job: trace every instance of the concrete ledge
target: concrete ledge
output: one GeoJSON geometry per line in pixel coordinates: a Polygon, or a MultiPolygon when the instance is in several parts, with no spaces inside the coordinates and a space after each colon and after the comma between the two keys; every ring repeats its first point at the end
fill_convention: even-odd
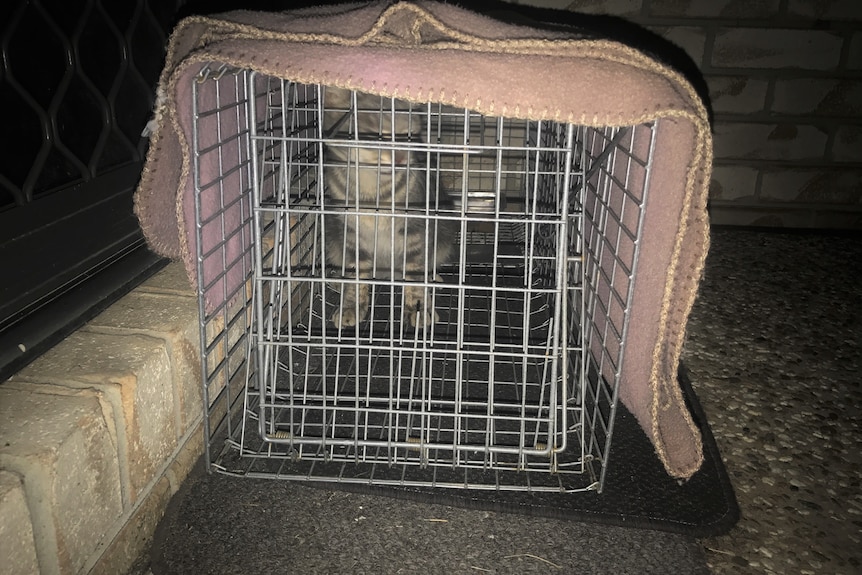
{"type": "Polygon", "coordinates": [[[81,573],[127,574],[148,548],[166,506],[202,452],[200,359],[197,302],[180,265],[173,263],[0,386],[0,532],[0,573],[76,574],[81,573]]]}
{"type": "Polygon", "coordinates": [[[12,575],[34,573],[38,572],[38,563],[32,526],[32,522],[20,477],[16,474],[5,471],[0,471],[0,519],[0,554],[4,559],[4,565],[3,572],[12,575]]]}

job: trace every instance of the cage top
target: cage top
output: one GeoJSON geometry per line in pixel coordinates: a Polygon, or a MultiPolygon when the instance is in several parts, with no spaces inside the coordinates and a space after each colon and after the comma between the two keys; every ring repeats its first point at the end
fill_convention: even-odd
{"type": "Polygon", "coordinates": [[[161,85],[170,84],[187,64],[211,61],[249,68],[294,81],[332,85],[417,102],[432,101],[471,109],[484,114],[538,120],[548,119],[587,125],[633,125],[667,114],[686,114],[694,121],[708,121],[706,109],[691,83],[663,62],[631,46],[576,27],[568,30],[522,26],[503,22],[461,8],[437,2],[395,2],[387,0],[360,5],[330,6],[277,13],[234,11],[211,17],[191,17],[181,21],[173,35],[161,85]]]}

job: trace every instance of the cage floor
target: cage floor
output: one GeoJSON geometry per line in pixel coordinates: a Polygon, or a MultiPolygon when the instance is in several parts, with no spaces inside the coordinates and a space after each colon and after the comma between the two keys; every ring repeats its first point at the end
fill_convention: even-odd
{"type": "Polygon", "coordinates": [[[547,294],[499,290],[472,294],[450,287],[440,287],[434,303],[441,317],[431,334],[402,328],[392,317],[400,317],[397,289],[377,289],[370,320],[340,333],[325,321],[324,298],[338,297],[320,281],[307,326],[295,326],[289,334],[257,344],[268,347],[271,365],[266,386],[248,389],[242,427],[237,428],[215,464],[224,471],[236,474],[306,480],[503,490],[576,491],[596,488],[596,477],[583,450],[583,413],[574,396],[573,378],[578,364],[567,365],[562,357],[549,353],[553,312],[547,294]],[[457,309],[466,310],[456,319],[457,309]]]}
{"type": "MultiPolygon", "coordinates": [[[[243,451],[235,440],[226,440],[225,447],[213,463],[214,469],[226,474],[249,477],[330,483],[372,485],[382,487],[452,488],[494,491],[571,492],[593,490],[597,489],[597,480],[589,465],[583,467],[578,461],[570,462],[584,468],[584,473],[552,473],[522,469],[496,469],[447,465],[425,466],[405,463],[406,457],[400,463],[394,460],[390,463],[385,461],[385,452],[381,447],[376,455],[379,462],[310,460],[273,456],[270,444],[261,441],[249,443],[243,451]]],[[[255,433],[257,429],[246,429],[247,434],[255,433]]]]}
{"type": "Polygon", "coordinates": [[[328,438],[346,448],[360,437],[366,447],[376,442],[382,447],[401,445],[409,449],[446,448],[460,434],[457,445],[479,449],[492,444],[502,449],[535,448],[539,443],[548,444],[548,425],[557,414],[548,411],[562,407],[544,399],[556,394],[556,385],[547,381],[548,367],[536,361],[507,357],[491,362],[484,353],[474,357],[470,353],[436,350],[387,350],[338,348],[285,349],[282,355],[287,361],[279,362],[279,380],[262,394],[262,403],[278,414],[272,422],[272,436],[295,440],[304,436],[328,438]]]}
{"type": "MultiPolygon", "coordinates": [[[[615,422],[614,440],[610,455],[611,465],[600,496],[593,490],[576,497],[564,492],[573,485],[586,485],[588,474],[571,476],[524,473],[514,474],[524,486],[538,487],[531,492],[521,488],[506,489],[504,483],[511,478],[510,474],[442,469],[435,473],[440,485],[428,486],[409,481],[415,476],[402,473],[402,468],[387,465],[319,464],[240,457],[235,444],[229,440],[213,469],[224,474],[262,478],[307,479],[324,482],[339,490],[385,495],[397,498],[489,511],[506,511],[547,518],[660,530],[695,536],[707,536],[725,532],[733,526],[739,515],[732,487],[707,421],[685,372],[681,368],[680,385],[703,436],[705,460],[700,471],[687,482],[680,483],[667,475],[645,435],[635,419],[623,405],[619,406],[615,422]],[[469,487],[478,482],[488,487],[495,475],[499,475],[501,488],[433,489],[447,482],[469,487]]],[[[267,493],[284,493],[270,488],[267,493]]],[[[243,482],[235,484],[242,491],[243,482]]]]}

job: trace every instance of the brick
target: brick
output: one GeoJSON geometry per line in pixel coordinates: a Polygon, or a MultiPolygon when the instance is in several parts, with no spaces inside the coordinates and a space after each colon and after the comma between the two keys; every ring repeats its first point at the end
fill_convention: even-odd
{"type": "Polygon", "coordinates": [[[701,66],[704,60],[704,56],[706,40],[706,33],[705,29],[697,27],[674,26],[666,28],[653,28],[653,31],[684,50],[697,65],[701,66]]]}
{"type": "Polygon", "coordinates": [[[857,0],[789,0],[788,5],[788,15],[793,16],[799,16],[809,18],[827,20],[855,20],[862,19],[862,4],[857,0]]]}
{"type": "Polygon", "coordinates": [[[862,126],[842,126],[837,129],[836,132],[832,150],[832,158],[836,161],[858,162],[862,161],[862,126]]]}
{"type": "Polygon", "coordinates": [[[822,159],[826,151],[827,135],[821,130],[811,125],[718,122],[715,127],[714,154],[716,158],[759,159],[785,160],[822,159]]]}
{"type": "Polygon", "coordinates": [[[227,355],[227,335],[225,331],[225,315],[216,315],[206,323],[206,332],[205,347],[209,350],[206,354],[206,383],[211,405],[226,384],[227,378],[227,372],[226,363],[223,363],[227,355]]]}
{"type": "Polygon", "coordinates": [[[90,391],[84,390],[64,395],[39,392],[43,387],[37,384],[8,388],[6,384],[0,390],[0,467],[25,478],[27,500],[31,515],[34,539],[42,573],[77,573],[97,547],[103,543],[104,535],[122,514],[119,467],[114,443],[98,397],[90,391]]]}
{"type": "Polygon", "coordinates": [[[770,111],[790,114],[812,114],[823,99],[834,89],[838,82],[831,79],[792,79],[788,80],[776,80],[774,98],[770,111]]]}
{"type": "MultiPolygon", "coordinates": [[[[253,310],[247,309],[244,301],[240,298],[233,302],[207,322],[206,329],[207,366],[208,373],[206,375],[210,405],[214,404],[230,377],[235,385],[244,385],[237,380],[242,377],[245,367],[247,345],[249,340],[247,328],[253,310]],[[227,356],[228,362],[223,361],[227,356]]],[[[246,293],[251,293],[251,285],[249,280],[246,293]]]]}
{"type": "Polygon", "coordinates": [[[759,226],[769,227],[831,229],[858,230],[862,229],[862,212],[849,210],[843,206],[836,209],[813,207],[807,204],[796,205],[792,203],[772,203],[756,206],[730,203],[722,204],[717,203],[711,207],[711,222],[716,225],[759,226]]]}
{"type": "Polygon", "coordinates": [[[775,204],[763,206],[729,204],[731,205],[716,205],[711,207],[711,221],[713,225],[725,225],[779,228],[798,227],[802,228],[811,227],[811,213],[803,210],[793,211],[775,204]]]}
{"type": "Polygon", "coordinates": [[[759,112],[763,110],[765,105],[768,83],[767,79],[743,76],[707,76],[707,81],[710,91],[710,97],[714,112],[719,113],[748,114],[759,112]]]}
{"type": "Polygon", "coordinates": [[[190,282],[182,263],[178,262],[171,262],[161,270],[149,278],[138,287],[135,291],[139,292],[162,293],[195,297],[196,293],[195,289],[190,282]]]}
{"type": "Polygon", "coordinates": [[[22,483],[18,475],[7,471],[0,470],[0,553],[4,566],[2,570],[5,575],[25,575],[39,572],[39,568],[30,514],[26,501],[22,483]]]}
{"type": "Polygon", "coordinates": [[[853,210],[848,209],[847,206],[840,206],[833,210],[826,208],[820,208],[814,211],[812,215],[812,222],[811,227],[819,229],[828,229],[849,230],[862,231],[862,212],[857,209],[853,210]]]}
{"type": "Polygon", "coordinates": [[[203,434],[203,424],[202,420],[196,427],[190,435],[187,441],[182,446],[171,463],[165,474],[166,478],[170,481],[171,492],[176,493],[188,475],[200,459],[203,452],[204,439],[203,434]]]}
{"type": "Polygon", "coordinates": [[[593,14],[609,14],[619,16],[635,16],[641,13],[642,0],[573,0],[568,3],[568,9],[572,11],[593,14]]]}
{"type": "Polygon", "coordinates": [[[815,115],[829,117],[854,117],[862,116],[862,81],[854,80],[815,79],[793,79],[776,81],[774,99],[772,105],[772,111],[786,114],[794,114],[815,115]]]}
{"type": "Polygon", "coordinates": [[[710,200],[730,201],[753,197],[756,195],[758,170],[752,168],[737,166],[714,166],[710,188],[710,200]]]}
{"type": "Polygon", "coordinates": [[[829,70],[838,67],[843,40],[840,36],[826,31],[749,28],[731,29],[725,28],[719,30],[715,37],[711,64],[716,67],[743,68],[789,68],[819,70],[829,70]]]}
{"type": "Polygon", "coordinates": [[[710,208],[710,223],[713,225],[736,226],[744,226],[765,225],[771,227],[783,227],[783,222],[780,216],[775,216],[769,213],[776,210],[771,207],[768,211],[758,206],[751,206],[747,204],[742,205],[729,202],[712,202],[710,208]],[[764,212],[767,212],[766,219],[764,216],[764,212]],[[764,219],[769,220],[764,223],[764,219]]]}
{"type": "Polygon", "coordinates": [[[85,329],[102,333],[135,333],[161,338],[165,341],[170,358],[177,422],[176,429],[179,437],[190,429],[191,424],[200,418],[202,407],[202,386],[200,374],[200,334],[198,324],[198,311],[196,301],[190,298],[174,295],[132,292],[119,300],[89,323],[85,329]]]}
{"type": "Polygon", "coordinates": [[[147,495],[98,559],[88,575],[113,575],[121,573],[129,573],[138,560],[150,550],[156,527],[164,515],[171,496],[170,482],[165,478],[161,478],[147,495]]]}
{"type": "Polygon", "coordinates": [[[783,170],[766,172],[762,175],[761,198],[765,200],[806,203],[807,204],[862,204],[862,170],[837,171],[833,170],[783,170]]]}
{"type": "Polygon", "coordinates": [[[172,453],[177,444],[174,400],[169,361],[164,341],[150,337],[134,335],[115,335],[78,331],[53,348],[13,377],[12,381],[49,382],[75,389],[91,389],[97,392],[105,405],[115,429],[117,447],[120,455],[122,477],[128,504],[133,503],[144,487],[153,480],[156,471],[172,453]]]}
{"type": "Polygon", "coordinates": [[[780,0],[761,0],[757,1],[747,0],[651,0],[649,9],[650,15],[655,16],[675,17],[742,18],[770,18],[778,15],[780,0]]]}

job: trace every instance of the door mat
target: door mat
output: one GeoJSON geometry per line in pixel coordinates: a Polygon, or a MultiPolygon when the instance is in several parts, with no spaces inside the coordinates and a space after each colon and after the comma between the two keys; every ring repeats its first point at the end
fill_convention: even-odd
{"type": "Polygon", "coordinates": [[[590,492],[571,493],[498,491],[376,486],[359,484],[309,483],[323,488],[384,495],[429,503],[500,512],[517,513],[583,522],[594,522],[608,525],[666,531],[696,537],[709,537],[727,533],[739,519],[739,510],[734,491],[705,415],[693,389],[685,368],[681,365],[677,375],[686,403],[703,437],[704,462],[698,472],[684,484],[667,475],[651,444],[633,416],[622,404],[618,403],[607,473],[602,493],[590,492]]]}
{"type": "Polygon", "coordinates": [[[611,463],[603,492],[560,494],[388,488],[346,484],[275,481],[206,473],[201,460],[173,498],[156,530],[149,558],[153,575],[204,573],[215,575],[238,573],[448,573],[452,572],[547,573],[549,563],[560,567],[553,572],[604,573],[613,572],[709,574],[698,538],[726,533],[740,518],[735,496],[711,432],[684,370],[679,379],[693,415],[703,433],[705,460],[701,469],[684,485],[668,477],[641,428],[623,407],[617,413],[611,463]]]}

